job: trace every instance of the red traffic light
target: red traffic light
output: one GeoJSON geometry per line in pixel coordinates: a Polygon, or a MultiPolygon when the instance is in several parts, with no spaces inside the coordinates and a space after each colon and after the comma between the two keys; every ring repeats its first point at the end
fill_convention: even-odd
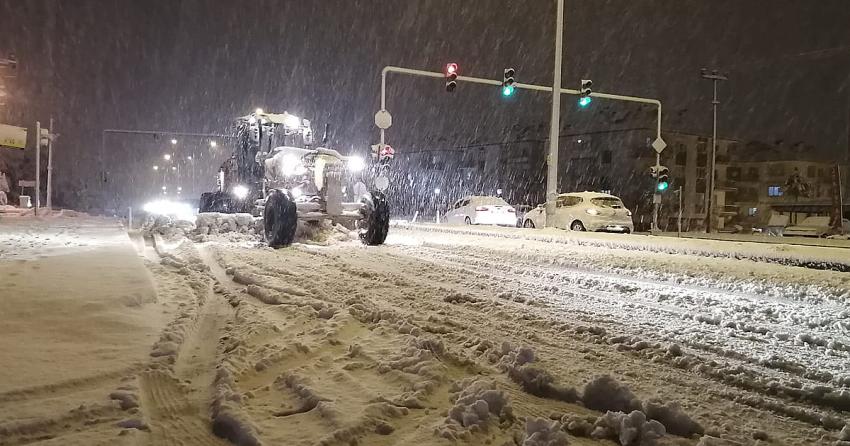
{"type": "Polygon", "coordinates": [[[455,75],[457,74],[458,66],[456,63],[448,63],[446,66],[446,75],[455,75]]]}

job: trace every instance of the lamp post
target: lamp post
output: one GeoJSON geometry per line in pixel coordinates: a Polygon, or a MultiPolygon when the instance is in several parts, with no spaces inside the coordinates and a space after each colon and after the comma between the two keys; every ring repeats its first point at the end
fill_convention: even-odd
{"type": "Polygon", "coordinates": [[[711,144],[711,148],[710,163],[707,175],[708,176],[707,187],[708,196],[706,202],[706,233],[712,232],[712,228],[714,221],[714,202],[715,180],[717,136],[717,107],[719,103],[717,95],[717,81],[728,81],[728,77],[718,72],[718,70],[713,70],[709,73],[704,67],[701,71],[701,78],[712,80],[713,84],[713,98],[712,102],[713,108],[713,130],[711,144]]]}

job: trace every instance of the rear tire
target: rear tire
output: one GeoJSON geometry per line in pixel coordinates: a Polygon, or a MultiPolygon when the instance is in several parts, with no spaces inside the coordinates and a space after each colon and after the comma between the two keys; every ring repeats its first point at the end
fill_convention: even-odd
{"type": "Polygon", "coordinates": [[[264,220],[264,231],[266,240],[270,247],[276,248],[283,247],[290,245],[294,238],[297,227],[297,208],[295,203],[289,196],[289,194],[279,190],[271,190],[267,198],[263,214],[264,220]]]}
{"type": "Polygon", "coordinates": [[[535,228],[535,226],[532,220],[528,219],[523,223],[523,227],[526,228],[535,228]]]}
{"type": "Polygon", "coordinates": [[[465,218],[464,222],[466,225],[470,225],[472,224],[471,220],[468,216],[466,217],[465,218]]]}
{"type": "Polygon", "coordinates": [[[580,232],[586,231],[586,229],[582,222],[578,220],[576,220],[571,224],[570,229],[573,231],[582,231],[580,232]]]}
{"type": "Polygon", "coordinates": [[[384,194],[378,191],[373,191],[370,195],[366,195],[361,201],[364,205],[362,212],[363,217],[359,224],[359,235],[362,242],[367,245],[374,246],[383,244],[385,242],[389,228],[389,207],[388,202],[384,194]]]}

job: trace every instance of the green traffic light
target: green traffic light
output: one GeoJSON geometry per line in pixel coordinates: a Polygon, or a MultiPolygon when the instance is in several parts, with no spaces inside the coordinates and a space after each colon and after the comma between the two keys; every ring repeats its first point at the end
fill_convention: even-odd
{"type": "Polygon", "coordinates": [[[592,99],[588,96],[583,96],[579,101],[579,105],[582,107],[586,107],[591,103],[592,99]]]}
{"type": "Polygon", "coordinates": [[[514,86],[509,85],[507,86],[503,86],[502,93],[503,97],[509,97],[513,95],[515,90],[514,86]]]}
{"type": "Polygon", "coordinates": [[[660,191],[664,191],[668,189],[669,185],[669,183],[665,182],[659,182],[657,186],[657,190],[660,191]]]}

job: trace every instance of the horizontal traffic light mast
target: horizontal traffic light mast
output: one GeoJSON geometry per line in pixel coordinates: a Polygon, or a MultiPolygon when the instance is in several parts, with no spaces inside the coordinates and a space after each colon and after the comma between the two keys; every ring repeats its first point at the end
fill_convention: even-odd
{"type": "MultiPolygon", "coordinates": [[[[382,69],[381,76],[381,111],[386,111],[386,82],[388,73],[393,73],[414,76],[437,78],[442,78],[447,80],[447,88],[455,89],[454,84],[461,82],[467,82],[500,87],[504,87],[505,79],[499,80],[457,75],[460,71],[457,64],[453,63],[445,65],[454,69],[444,72],[435,72],[392,66],[387,66],[382,69]],[[446,79],[450,73],[453,79],[446,79]],[[448,82],[454,83],[450,88],[448,82]]],[[[588,84],[588,92],[584,97],[590,97],[649,104],[657,106],[657,140],[661,140],[662,107],[660,100],[632,96],[593,92],[589,92],[588,84]]],[[[510,85],[515,89],[522,89],[546,92],[552,92],[552,87],[515,82],[510,85]]],[[[580,90],[560,88],[561,94],[582,95],[580,90]]],[[[385,144],[385,129],[381,127],[380,136],[380,143],[385,144]]],[[[506,72],[505,74],[515,74],[506,72]]]]}

